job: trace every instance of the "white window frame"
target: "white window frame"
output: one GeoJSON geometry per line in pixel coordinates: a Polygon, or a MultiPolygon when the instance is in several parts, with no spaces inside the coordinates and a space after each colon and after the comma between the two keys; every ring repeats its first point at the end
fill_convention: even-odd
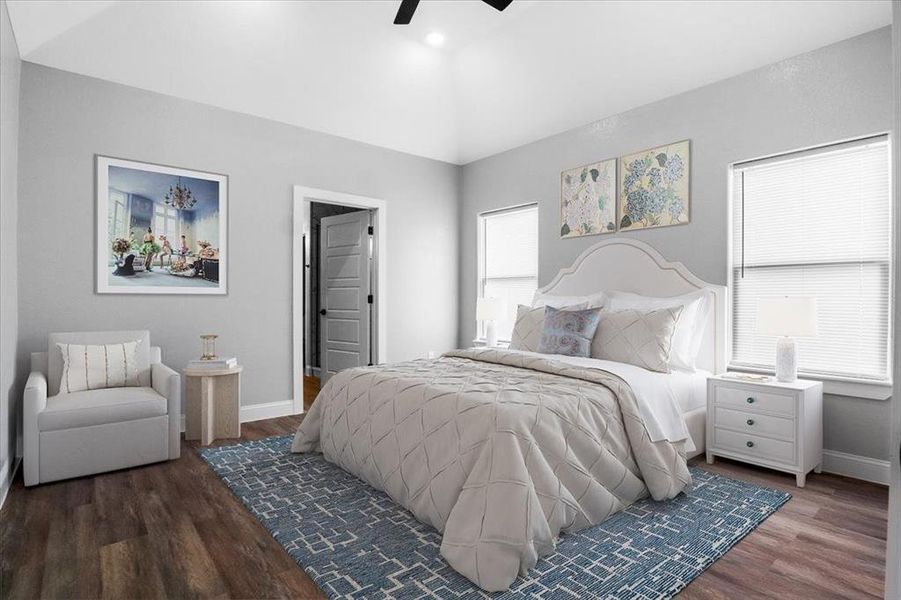
{"type": "MultiPolygon", "coordinates": [[[[734,205],[734,169],[755,161],[771,159],[855,143],[862,142],[870,138],[886,137],[888,147],[888,156],[891,161],[893,140],[889,133],[883,132],[799,149],[730,163],[727,172],[727,225],[728,229],[727,242],[727,283],[728,287],[727,302],[727,325],[726,329],[727,371],[734,371],[774,375],[774,369],[753,368],[743,365],[734,365],[732,336],[733,328],[733,313],[732,302],[734,290],[734,275],[736,263],[734,253],[733,225],[734,205]]],[[[884,401],[890,400],[892,396],[893,384],[891,377],[894,367],[894,356],[892,350],[894,343],[894,328],[890,322],[888,332],[888,379],[879,381],[869,379],[845,377],[834,375],[812,374],[799,371],[799,378],[823,382],[825,394],[884,401]]],[[[894,287],[894,266],[897,259],[898,251],[894,244],[895,231],[891,229],[888,235],[892,241],[892,249],[890,255],[888,288],[890,293],[888,314],[891,321],[897,303],[891,292],[894,287]]],[[[890,210],[890,222],[894,227],[896,207],[892,199],[890,210]]],[[[897,182],[890,181],[890,190],[897,182]]],[[[889,177],[893,177],[893,171],[889,168],[889,177]]]]}
{"type": "MultiPolygon", "coordinates": [[[[111,188],[109,189],[110,203],[113,207],[112,214],[112,225],[114,230],[117,228],[117,224],[120,216],[124,231],[121,235],[127,237],[129,228],[130,218],[128,207],[129,203],[129,195],[125,192],[111,188]],[[115,194],[116,198],[112,198],[115,194]]],[[[119,231],[110,231],[111,237],[120,235],[119,231]]]]}
{"type": "MultiPolygon", "coordinates": [[[[486,217],[494,216],[501,214],[533,209],[540,210],[537,202],[526,203],[482,212],[477,214],[477,277],[476,288],[477,292],[476,301],[484,297],[485,272],[486,217]]],[[[475,342],[485,342],[486,338],[484,322],[476,321],[477,335],[475,342]]],[[[502,345],[508,344],[511,340],[498,338],[498,342],[502,345]]],[[[536,265],[536,290],[538,286],[538,265],[536,265]]],[[[539,239],[536,239],[536,249],[539,249],[539,239]]]]}
{"type": "Polygon", "coordinates": [[[152,223],[155,235],[166,235],[168,239],[172,242],[179,237],[182,232],[180,211],[175,208],[167,206],[163,204],[154,203],[154,207],[152,223]],[[157,218],[161,218],[166,226],[163,231],[156,231],[159,229],[157,223],[157,218]],[[174,231],[169,231],[168,224],[174,224],[174,231]]]}

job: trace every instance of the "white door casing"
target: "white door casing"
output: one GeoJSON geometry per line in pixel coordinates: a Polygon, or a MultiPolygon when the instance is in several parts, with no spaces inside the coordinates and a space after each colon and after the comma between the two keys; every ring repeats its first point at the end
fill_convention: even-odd
{"type": "MultiPolygon", "coordinates": [[[[387,322],[389,307],[387,287],[389,261],[387,247],[388,231],[388,208],[386,200],[296,185],[293,189],[294,216],[293,221],[292,276],[292,366],[293,413],[298,414],[303,413],[304,337],[305,328],[304,305],[304,283],[308,276],[307,270],[304,266],[304,242],[309,243],[311,202],[317,202],[363,208],[372,210],[375,233],[373,247],[374,274],[371,282],[375,301],[373,308],[373,327],[371,345],[374,364],[383,363],[389,360],[387,348],[387,322]]],[[[311,289],[307,280],[306,290],[311,289]]],[[[310,256],[308,247],[305,255],[310,256]]]]}
{"type": "Polygon", "coordinates": [[[338,371],[348,368],[368,365],[370,361],[370,309],[371,305],[369,228],[371,223],[371,213],[366,210],[321,218],[319,280],[320,302],[320,360],[322,385],[338,371]]]}

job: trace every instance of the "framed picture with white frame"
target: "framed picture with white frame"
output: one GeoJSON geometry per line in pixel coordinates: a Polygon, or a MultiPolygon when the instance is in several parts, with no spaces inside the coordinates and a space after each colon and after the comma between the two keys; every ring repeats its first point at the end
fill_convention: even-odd
{"type": "Polygon", "coordinates": [[[96,292],[103,294],[227,294],[227,218],[228,176],[97,155],[96,160],[96,292]]]}

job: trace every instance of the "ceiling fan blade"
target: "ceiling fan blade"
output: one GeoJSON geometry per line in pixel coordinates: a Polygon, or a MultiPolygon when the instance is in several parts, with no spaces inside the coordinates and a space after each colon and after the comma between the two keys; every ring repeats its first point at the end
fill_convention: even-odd
{"type": "Polygon", "coordinates": [[[483,2],[491,6],[497,10],[502,11],[508,7],[512,2],[514,0],[483,0],[483,2]]]}
{"type": "Polygon", "coordinates": [[[406,25],[410,23],[414,13],[418,5],[420,0],[402,0],[401,4],[395,17],[394,24],[406,25]]]}

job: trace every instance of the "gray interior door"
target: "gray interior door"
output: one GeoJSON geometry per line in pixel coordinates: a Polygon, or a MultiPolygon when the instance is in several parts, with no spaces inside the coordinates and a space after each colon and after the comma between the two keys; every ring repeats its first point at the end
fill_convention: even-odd
{"type": "Polygon", "coordinates": [[[369,229],[371,222],[371,212],[366,210],[347,214],[322,218],[320,233],[320,323],[321,377],[323,384],[333,375],[342,369],[369,364],[370,350],[370,254],[369,229]]]}

